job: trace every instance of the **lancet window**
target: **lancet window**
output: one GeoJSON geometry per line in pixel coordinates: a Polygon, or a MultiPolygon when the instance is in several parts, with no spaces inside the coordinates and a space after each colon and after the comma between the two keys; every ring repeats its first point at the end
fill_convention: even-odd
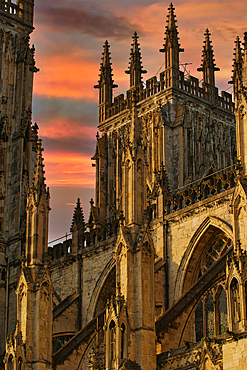
{"type": "Polygon", "coordinates": [[[120,358],[123,359],[124,359],[125,349],[125,326],[124,322],[121,326],[121,349],[120,358]]]}
{"type": "Polygon", "coordinates": [[[226,294],[223,288],[221,288],[220,293],[216,295],[216,300],[210,292],[204,299],[202,299],[199,303],[195,311],[195,330],[196,342],[200,341],[204,337],[212,337],[224,334],[228,326],[227,315],[227,301],[226,294]]]}
{"type": "Polygon", "coordinates": [[[224,289],[221,289],[221,291],[218,300],[218,309],[219,327],[219,335],[224,334],[226,331],[228,326],[227,313],[227,298],[224,289]]]}
{"type": "Polygon", "coordinates": [[[114,321],[111,321],[110,326],[110,368],[113,369],[115,368],[116,350],[116,326],[114,321]]]}
{"type": "Polygon", "coordinates": [[[240,301],[239,286],[238,282],[236,278],[234,278],[231,283],[231,287],[230,289],[231,293],[232,309],[232,314],[233,322],[234,324],[240,321],[240,301]]]}
{"type": "Polygon", "coordinates": [[[214,337],[215,333],[214,320],[214,304],[213,299],[211,294],[209,294],[207,298],[205,303],[206,319],[206,336],[209,337],[214,337]]]}

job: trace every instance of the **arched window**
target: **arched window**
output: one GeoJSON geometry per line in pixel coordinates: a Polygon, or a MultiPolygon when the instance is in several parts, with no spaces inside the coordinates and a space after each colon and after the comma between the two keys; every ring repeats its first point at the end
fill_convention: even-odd
{"type": "Polygon", "coordinates": [[[111,369],[115,368],[116,350],[116,326],[114,321],[111,321],[110,325],[109,329],[110,327],[110,367],[111,369]]]}
{"type": "Polygon", "coordinates": [[[125,326],[124,322],[121,326],[121,352],[120,356],[121,354],[121,359],[125,358],[124,357],[125,351],[125,326]]]}
{"type": "Polygon", "coordinates": [[[239,290],[239,286],[238,282],[236,278],[233,278],[232,282],[231,283],[231,290],[232,306],[233,304],[232,310],[233,322],[234,324],[240,321],[240,301],[239,290]]]}
{"type": "Polygon", "coordinates": [[[227,298],[224,289],[221,289],[221,292],[218,299],[218,310],[219,328],[219,333],[220,335],[225,333],[227,329],[228,325],[227,316],[227,298]]]}
{"type": "Polygon", "coordinates": [[[197,307],[196,311],[195,312],[195,322],[196,338],[196,342],[199,342],[204,337],[203,332],[203,302],[201,301],[197,307]]]}
{"type": "Polygon", "coordinates": [[[215,332],[214,327],[214,305],[212,296],[209,294],[206,300],[206,308],[205,306],[206,314],[206,336],[209,337],[213,337],[215,332]]]}

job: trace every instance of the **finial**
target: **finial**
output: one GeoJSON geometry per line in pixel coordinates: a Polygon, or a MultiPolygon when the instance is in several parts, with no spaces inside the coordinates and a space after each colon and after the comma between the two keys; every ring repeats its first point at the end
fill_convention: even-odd
{"type": "Polygon", "coordinates": [[[97,131],[96,138],[98,141],[99,137],[99,132],[97,131]]]}
{"type": "Polygon", "coordinates": [[[91,207],[93,207],[94,203],[93,197],[92,199],[91,197],[90,202],[91,207]]]}

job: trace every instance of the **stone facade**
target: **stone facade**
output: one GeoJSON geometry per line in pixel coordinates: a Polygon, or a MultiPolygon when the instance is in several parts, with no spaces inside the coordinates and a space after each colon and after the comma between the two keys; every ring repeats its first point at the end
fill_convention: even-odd
{"type": "Polygon", "coordinates": [[[215,81],[216,68],[209,30],[205,31],[201,66],[197,69],[203,72],[202,86],[198,79],[179,70],[179,53],[183,51],[179,43],[174,6],[169,5],[164,45],[160,51],[164,53],[164,71],[143,83],[141,76],[147,72],[142,68],[140,45],[135,31],[130,51],[130,62],[126,72],[130,77],[130,90],[112,99],[112,91],[114,86],[109,43],[105,42],[98,84],[94,86],[99,90],[99,122],[95,153],[92,159],[96,170],[95,201],[91,200],[90,216],[87,224],[78,198],[71,225],[72,238],[51,248],[47,245],[49,205],[49,192],[45,184],[41,143],[37,135],[37,125],[31,123],[32,92],[33,73],[39,70],[35,67],[34,48],[30,48],[28,35],[32,32],[33,12],[33,1],[25,0],[16,4],[1,0],[0,4],[1,24],[0,42],[1,78],[0,149],[0,367],[7,369],[55,369],[59,370],[78,369],[202,369],[206,370],[241,369],[246,368],[247,304],[247,212],[247,141],[246,137],[247,81],[246,69],[247,57],[247,32],[244,37],[244,47],[236,40],[233,68],[234,103],[231,94],[224,92],[219,96],[215,81]]]}

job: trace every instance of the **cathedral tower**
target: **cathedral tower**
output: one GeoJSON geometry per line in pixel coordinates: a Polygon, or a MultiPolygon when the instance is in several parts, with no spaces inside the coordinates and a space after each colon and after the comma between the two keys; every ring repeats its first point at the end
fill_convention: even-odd
{"type": "Polygon", "coordinates": [[[25,251],[26,231],[26,203],[28,191],[33,179],[33,173],[37,150],[37,125],[32,125],[31,119],[32,105],[33,74],[38,71],[35,65],[34,54],[35,48],[30,46],[30,35],[33,30],[33,12],[34,4],[33,0],[25,0],[12,2],[8,0],[1,0],[0,5],[1,24],[0,29],[0,81],[1,85],[0,108],[0,227],[0,268],[3,278],[0,285],[0,332],[5,334],[0,336],[0,354],[3,350],[5,345],[4,340],[7,333],[14,330],[16,319],[16,302],[15,285],[17,281],[21,265],[20,258],[25,251]],[[8,316],[5,310],[11,312],[8,316]]]}

